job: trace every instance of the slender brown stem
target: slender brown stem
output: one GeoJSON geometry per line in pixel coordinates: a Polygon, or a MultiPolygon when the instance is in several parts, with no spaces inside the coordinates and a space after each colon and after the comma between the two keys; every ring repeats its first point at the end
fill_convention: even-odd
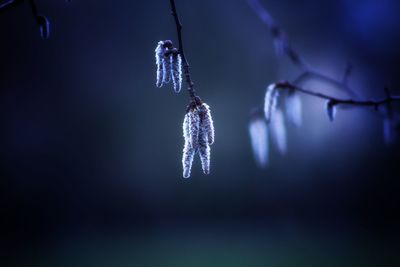
{"type": "Polygon", "coordinates": [[[177,12],[175,2],[174,0],[170,0],[171,13],[174,18],[174,19],[176,26],[177,33],[179,45],[179,52],[181,56],[185,78],[185,80],[188,85],[188,91],[191,98],[194,99],[196,96],[194,86],[194,84],[191,78],[190,67],[185,55],[182,37],[182,25],[177,12]]]}

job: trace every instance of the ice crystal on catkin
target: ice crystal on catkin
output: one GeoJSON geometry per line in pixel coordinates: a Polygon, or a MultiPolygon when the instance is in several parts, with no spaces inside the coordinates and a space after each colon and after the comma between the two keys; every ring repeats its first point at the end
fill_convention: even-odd
{"type": "Polygon", "coordinates": [[[197,109],[191,109],[187,114],[188,119],[188,123],[189,129],[188,127],[189,132],[187,133],[189,133],[188,138],[189,136],[189,141],[191,145],[193,148],[197,148],[198,147],[198,143],[200,127],[200,118],[199,113],[197,109]]]}
{"type": "MultiPolygon", "coordinates": [[[[163,84],[168,84],[170,82],[171,78],[171,66],[172,66],[171,62],[172,54],[169,54],[164,56],[163,65],[163,70],[164,74],[163,79],[163,84]]],[[[168,53],[168,49],[166,50],[167,52],[165,53],[168,53]]]]}
{"type": "Polygon", "coordinates": [[[183,166],[183,177],[185,178],[189,178],[191,173],[192,163],[194,158],[195,152],[195,150],[188,141],[189,140],[185,140],[185,144],[184,145],[182,162],[183,166]]]}
{"type": "Polygon", "coordinates": [[[277,105],[277,101],[279,96],[279,93],[277,89],[276,84],[272,84],[268,86],[266,91],[264,103],[264,113],[267,121],[268,123],[271,119],[272,114],[275,109],[277,105]]]}
{"type": "Polygon", "coordinates": [[[170,56],[170,64],[171,76],[175,92],[178,93],[181,91],[182,83],[182,61],[181,57],[178,53],[176,49],[175,48],[170,56]]]}
{"type": "Polygon", "coordinates": [[[288,119],[290,123],[297,127],[301,126],[302,120],[302,105],[300,97],[297,93],[289,91],[285,101],[286,114],[288,119]]]}
{"type": "Polygon", "coordinates": [[[157,46],[155,50],[155,54],[157,70],[156,75],[156,85],[157,87],[161,87],[163,84],[165,71],[164,68],[164,55],[165,51],[164,46],[163,48],[164,43],[163,41],[159,41],[157,46]]]}
{"type": "Polygon", "coordinates": [[[210,171],[210,146],[214,141],[214,128],[211,113],[209,106],[205,102],[199,107],[200,123],[199,148],[199,153],[202,165],[203,172],[208,175],[210,171]]]}
{"type": "Polygon", "coordinates": [[[207,134],[208,144],[210,144],[210,145],[214,143],[214,127],[212,118],[210,108],[206,103],[204,103],[200,106],[199,110],[200,108],[202,123],[202,127],[204,128],[204,132],[207,134]]]}
{"type": "Polygon", "coordinates": [[[263,117],[259,117],[251,120],[249,126],[249,131],[251,142],[253,152],[255,159],[257,163],[260,167],[266,167],[268,163],[268,152],[269,148],[268,141],[268,130],[266,122],[263,117]]]}
{"type": "Polygon", "coordinates": [[[183,163],[183,177],[187,178],[190,176],[193,159],[195,154],[198,153],[200,158],[203,171],[205,174],[209,174],[210,170],[210,144],[212,144],[214,140],[214,128],[209,106],[204,103],[196,103],[192,102],[185,116],[183,127],[183,134],[185,141],[183,152],[182,165],[183,163]]]}
{"type": "Polygon", "coordinates": [[[198,139],[199,125],[199,120],[198,115],[195,110],[189,110],[186,114],[184,119],[183,126],[183,134],[185,141],[183,152],[182,162],[183,166],[183,177],[186,178],[190,177],[191,170],[192,164],[196,150],[197,146],[198,139]]]}
{"type": "Polygon", "coordinates": [[[202,133],[202,137],[199,141],[199,146],[198,150],[201,162],[202,168],[204,174],[209,174],[210,170],[210,147],[207,138],[203,138],[206,136],[206,133],[202,133]]]}

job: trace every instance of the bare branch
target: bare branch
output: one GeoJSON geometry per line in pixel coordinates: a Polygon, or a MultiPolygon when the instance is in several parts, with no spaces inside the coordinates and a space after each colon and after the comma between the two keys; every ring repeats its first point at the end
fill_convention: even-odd
{"type": "Polygon", "coordinates": [[[288,89],[300,92],[305,94],[311,96],[331,101],[337,105],[340,104],[350,105],[357,106],[362,106],[379,107],[380,105],[389,104],[395,102],[400,102],[400,96],[388,96],[385,98],[378,100],[367,100],[363,101],[351,99],[344,99],[338,98],[328,95],[308,90],[287,81],[280,81],[275,84],[276,88],[288,89]]]}
{"type": "Polygon", "coordinates": [[[18,5],[23,3],[26,0],[7,0],[9,1],[5,1],[5,2],[0,4],[0,13],[8,10],[18,5]]]}

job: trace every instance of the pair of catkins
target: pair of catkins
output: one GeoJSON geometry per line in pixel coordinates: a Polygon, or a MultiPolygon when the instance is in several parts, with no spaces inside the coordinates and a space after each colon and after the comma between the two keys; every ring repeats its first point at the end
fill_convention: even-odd
{"type": "MultiPolygon", "coordinates": [[[[183,128],[184,146],[182,158],[183,174],[184,179],[190,177],[193,160],[195,155],[199,154],[204,174],[210,174],[210,146],[214,141],[214,128],[211,113],[209,106],[205,103],[197,96],[192,96],[189,104],[187,108],[183,123],[183,128]]],[[[172,80],[174,91],[180,93],[182,86],[182,59],[178,49],[174,48],[170,40],[159,42],[155,50],[156,65],[157,69],[156,78],[156,82],[157,88],[167,84],[172,80]]]]}

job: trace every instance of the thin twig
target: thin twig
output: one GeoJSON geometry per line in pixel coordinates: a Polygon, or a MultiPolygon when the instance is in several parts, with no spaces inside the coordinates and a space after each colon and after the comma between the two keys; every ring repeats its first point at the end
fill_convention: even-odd
{"type": "MultiPolygon", "coordinates": [[[[39,14],[39,11],[35,0],[8,0],[0,5],[0,13],[15,7],[20,4],[28,2],[29,5],[31,9],[32,14],[35,20],[35,21],[39,28],[48,26],[44,24],[48,23],[47,18],[46,20],[45,16],[39,14]]],[[[46,39],[48,37],[48,33],[45,37],[42,33],[42,38],[46,39]]]]}
{"type": "Polygon", "coordinates": [[[7,0],[9,1],[5,1],[5,2],[0,4],[0,12],[3,12],[16,6],[23,3],[26,0],[7,0]]]}
{"type": "Polygon", "coordinates": [[[400,96],[393,96],[389,95],[382,99],[378,100],[367,100],[363,101],[351,99],[342,99],[331,96],[317,92],[311,91],[294,84],[287,81],[281,81],[275,84],[277,88],[288,89],[300,92],[308,95],[327,100],[331,101],[335,104],[340,104],[358,106],[366,106],[377,107],[384,104],[389,104],[395,102],[400,102],[400,96]]]}
{"type": "Polygon", "coordinates": [[[179,52],[182,58],[183,68],[186,82],[188,85],[188,90],[189,94],[192,99],[196,98],[195,90],[194,88],[194,84],[191,78],[190,67],[187,61],[184,51],[182,36],[182,25],[179,18],[176,8],[175,2],[174,0],[170,0],[171,13],[174,18],[174,19],[176,26],[177,33],[179,45],[179,52]]]}
{"type": "Polygon", "coordinates": [[[29,0],[29,1],[31,8],[32,13],[35,18],[36,19],[39,14],[38,15],[38,10],[35,0],[29,0]]]}

